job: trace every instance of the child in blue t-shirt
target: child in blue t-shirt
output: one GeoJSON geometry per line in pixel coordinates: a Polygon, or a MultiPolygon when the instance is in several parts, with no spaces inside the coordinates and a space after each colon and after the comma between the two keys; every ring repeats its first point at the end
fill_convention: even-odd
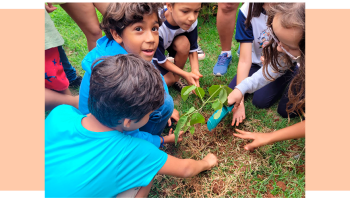
{"type": "MultiPolygon", "coordinates": [[[[87,105],[88,103],[89,89],[91,72],[92,64],[96,59],[106,56],[111,56],[121,54],[133,53],[141,56],[143,59],[151,62],[158,45],[159,37],[158,30],[161,24],[158,14],[158,10],[163,8],[163,4],[159,3],[111,3],[107,9],[100,26],[106,35],[98,40],[95,48],[86,55],[82,62],[82,68],[86,71],[83,78],[80,88],[79,97],[79,110],[84,114],[90,113],[87,105]]],[[[163,81],[164,87],[166,92],[164,104],[150,115],[150,119],[140,130],[156,135],[160,135],[167,124],[171,123],[170,117],[177,121],[179,118],[179,113],[174,107],[173,99],[169,94],[168,89],[165,82],[163,81]]]]}
{"type": "Polygon", "coordinates": [[[199,71],[198,55],[197,51],[198,47],[197,41],[198,37],[197,24],[198,23],[197,18],[201,7],[201,3],[166,3],[166,9],[160,12],[161,17],[165,16],[165,21],[159,29],[159,44],[153,59],[156,66],[164,77],[165,81],[169,87],[173,85],[179,92],[186,85],[180,81],[180,77],[184,78],[188,84],[193,85],[200,86],[199,79],[202,76],[199,71]],[[187,72],[183,70],[186,62],[188,57],[189,59],[191,67],[191,72],[187,72]],[[170,56],[174,58],[174,63],[170,62],[165,55],[165,50],[167,50],[170,56]]]}
{"type": "MultiPolygon", "coordinates": [[[[118,55],[100,59],[96,61],[97,65],[92,69],[88,107],[91,114],[85,115],[72,106],[62,105],[55,108],[45,120],[45,197],[81,197],[147,197],[152,184],[152,180],[157,173],[181,177],[193,177],[202,171],[210,169],[217,164],[217,156],[209,154],[199,161],[191,159],[179,159],[165,153],[147,141],[123,134],[127,131],[136,130],[148,122],[151,113],[162,105],[165,99],[162,79],[158,72],[151,63],[144,60],[138,55],[131,54],[127,55],[118,55]]],[[[173,134],[169,134],[169,139],[175,140],[173,134]]]]}

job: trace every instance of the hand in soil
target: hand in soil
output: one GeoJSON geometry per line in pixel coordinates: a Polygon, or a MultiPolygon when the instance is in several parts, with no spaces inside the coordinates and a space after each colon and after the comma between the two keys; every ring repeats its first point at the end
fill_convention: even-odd
{"type": "Polygon", "coordinates": [[[203,159],[203,161],[205,161],[209,164],[209,168],[207,170],[211,169],[213,167],[218,164],[218,160],[216,156],[214,154],[210,153],[206,155],[203,159]]]}
{"type": "Polygon", "coordinates": [[[245,109],[243,101],[237,108],[236,110],[232,110],[233,116],[232,122],[232,126],[236,125],[235,124],[235,122],[237,127],[243,120],[244,120],[246,116],[245,115],[245,109]]]}
{"type": "Polygon", "coordinates": [[[270,139],[271,133],[256,133],[248,132],[237,129],[235,129],[239,134],[232,134],[235,136],[244,139],[252,139],[253,141],[253,142],[244,146],[245,151],[246,150],[250,150],[251,151],[258,147],[266,145],[270,143],[270,139]]]}
{"type": "MultiPolygon", "coordinates": [[[[175,143],[175,135],[173,130],[172,127],[169,131],[169,135],[165,136],[164,137],[164,143],[175,143]]],[[[183,140],[182,135],[184,132],[182,131],[180,131],[178,139],[178,142],[181,142],[183,140]]]]}
{"type": "Polygon", "coordinates": [[[172,119],[177,122],[178,121],[180,117],[179,112],[175,109],[174,109],[172,114],[168,121],[168,126],[171,127],[172,123],[172,119]]]}

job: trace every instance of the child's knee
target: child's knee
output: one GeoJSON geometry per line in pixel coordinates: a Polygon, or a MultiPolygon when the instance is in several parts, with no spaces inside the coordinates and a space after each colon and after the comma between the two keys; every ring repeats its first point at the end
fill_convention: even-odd
{"type": "Polygon", "coordinates": [[[222,11],[222,12],[226,14],[234,12],[238,9],[239,3],[219,3],[218,9],[222,11]]]}
{"type": "Polygon", "coordinates": [[[177,37],[173,43],[173,47],[177,54],[183,54],[188,55],[190,50],[190,43],[187,37],[185,36],[180,36],[178,37],[177,37]]]}

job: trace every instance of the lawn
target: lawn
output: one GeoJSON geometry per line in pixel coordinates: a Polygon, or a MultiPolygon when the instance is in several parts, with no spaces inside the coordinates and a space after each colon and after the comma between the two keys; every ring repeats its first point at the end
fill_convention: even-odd
{"type": "MultiPolygon", "coordinates": [[[[164,175],[156,175],[149,197],[228,197],[246,198],[251,197],[289,197],[298,198],[305,197],[305,139],[291,140],[280,142],[262,147],[252,152],[244,150],[243,146],[249,142],[232,136],[234,129],[231,125],[232,113],[220,123],[217,128],[210,133],[205,125],[196,125],[195,134],[186,133],[183,141],[176,146],[172,144],[166,144],[163,150],[169,154],[181,158],[201,159],[209,152],[216,154],[219,160],[219,165],[192,178],[177,178],[164,175]]],[[[201,74],[205,76],[199,80],[201,85],[208,95],[207,89],[212,85],[228,85],[236,73],[238,60],[236,53],[239,44],[233,39],[232,46],[233,60],[226,75],[221,77],[212,76],[212,69],[221,50],[219,38],[216,27],[216,18],[211,14],[203,14],[203,10],[198,20],[199,43],[206,55],[206,59],[199,61],[201,74]]],[[[81,67],[81,61],[88,52],[85,36],[76,24],[61,7],[57,6],[57,10],[50,14],[52,19],[65,41],[64,48],[71,63],[77,70],[78,74],[84,76],[84,71],[81,67]]],[[[289,123],[276,112],[279,103],[275,103],[270,109],[258,109],[252,103],[252,95],[249,95],[245,102],[246,118],[237,128],[247,131],[258,132],[269,132],[287,127],[300,121],[300,118],[292,119],[289,123]]],[[[198,107],[201,102],[196,96],[191,95],[187,101],[183,102],[179,92],[170,87],[169,91],[174,100],[175,108],[182,114],[194,105],[198,107]]],[[[213,112],[209,104],[203,108],[203,114],[207,121],[213,112]]],[[[78,94],[80,88],[71,88],[74,94],[78,94]]],[[[190,70],[189,61],[184,68],[190,70]]],[[[102,18],[101,14],[97,11],[100,21],[102,18]]]]}

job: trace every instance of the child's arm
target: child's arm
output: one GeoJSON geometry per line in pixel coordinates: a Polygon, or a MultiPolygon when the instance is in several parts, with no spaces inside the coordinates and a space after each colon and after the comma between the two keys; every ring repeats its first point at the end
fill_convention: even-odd
{"type": "Polygon", "coordinates": [[[158,148],[159,148],[161,144],[161,140],[159,136],[157,135],[153,135],[147,132],[141,131],[140,132],[138,128],[137,130],[131,131],[125,131],[124,133],[125,135],[129,135],[133,137],[142,139],[147,141],[153,144],[158,148]]]}
{"type": "Polygon", "coordinates": [[[305,137],[305,120],[303,121],[288,127],[279,130],[274,132],[268,133],[253,133],[240,130],[236,129],[236,131],[241,134],[232,134],[235,136],[244,139],[250,139],[254,140],[252,143],[248,144],[244,147],[244,149],[249,150],[253,150],[253,149],[264,145],[271,144],[275,142],[284,140],[295,139],[305,137]]]}
{"type": "MultiPolygon", "coordinates": [[[[194,52],[191,52],[189,55],[189,59],[191,68],[191,72],[194,74],[198,75],[200,78],[204,76],[200,74],[199,70],[198,55],[197,51],[194,52]]],[[[200,79],[196,79],[196,86],[199,87],[200,87],[199,80],[200,79]]]]}
{"type": "Polygon", "coordinates": [[[192,177],[203,171],[208,170],[217,165],[218,161],[217,157],[214,154],[210,153],[209,154],[205,156],[202,160],[198,160],[198,161],[191,159],[181,159],[168,155],[168,156],[167,160],[163,166],[158,172],[158,174],[163,174],[184,178],[192,177]]]}

